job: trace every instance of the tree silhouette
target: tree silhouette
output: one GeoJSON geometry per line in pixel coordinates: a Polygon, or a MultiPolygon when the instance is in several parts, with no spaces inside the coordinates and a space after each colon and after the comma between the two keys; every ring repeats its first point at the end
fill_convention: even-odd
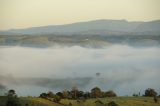
{"type": "Polygon", "coordinates": [[[54,93],[51,91],[50,90],[47,94],[48,97],[53,98],[54,97],[54,93]]]}
{"type": "Polygon", "coordinates": [[[152,97],[157,96],[157,92],[153,89],[151,88],[149,88],[145,90],[145,96],[149,96],[152,97]]]}
{"type": "Polygon", "coordinates": [[[18,101],[17,96],[15,90],[12,89],[8,91],[7,95],[7,99],[6,106],[18,106],[18,101]]]}
{"type": "Polygon", "coordinates": [[[93,98],[97,98],[102,96],[102,93],[100,88],[96,87],[92,89],[91,90],[91,95],[93,98]]]}

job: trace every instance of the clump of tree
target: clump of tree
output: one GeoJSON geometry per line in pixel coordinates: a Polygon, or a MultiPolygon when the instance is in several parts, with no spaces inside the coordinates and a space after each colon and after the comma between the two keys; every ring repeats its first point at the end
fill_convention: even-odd
{"type": "Polygon", "coordinates": [[[91,93],[89,92],[85,92],[83,95],[84,98],[86,99],[91,98],[91,93]]]}
{"type": "Polygon", "coordinates": [[[41,93],[39,97],[43,98],[47,98],[48,97],[47,93],[41,93]]]}
{"type": "Polygon", "coordinates": [[[56,95],[51,91],[49,91],[47,94],[48,97],[52,98],[56,95]]]}
{"type": "Polygon", "coordinates": [[[61,99],[61,92],[59,92],[55,94],[53,92],[49,91],[48,93],[41,93],[39,97],[50,100],[51,101],[59,103],[61,99]]]}
{"type": "Polygon", "coordinates": [[[133,93],[133,95],[131,96],[136,97],[141,96],[140,92],[138,93],[133,93]]]}
{"type": "Polygon", "coordinates": [[[102,92],[100,88],[98,87],[94,87],[96,88],[91,89],[91,97],[95,98],[99,98],[102,97],[102,92]]]}
{"type": "Polygon", "coordinates": [[[41,93],[40,96],[42,98],[53,98],[55,94],[53,92],[49,91],[48,93],[41,93]]]}
{"type": "MultiPolygon", "coordinates": [[[[71,91],[68,91],[68,97],[71,99],[78,99],[82,97],[83,97],[84,93],[84,92],[80,90],[76,87],[73,87],[71,91]]],[[[63,96],[65,96],[64,94],[63,96]]]]}
{"type": "Polygon", "coordinates": [[[19,105],[18,102],[17,94],[16,94],[15,90],[12,89],[8,91],[6,95],[7,95],[7,99],[6,106],[18,106],[19,105]]]}
{"type": "Polygon", "coordinates": [[[102,90],[98,87],[93,87],[95,88],[91,89],[91,92],[84,92],[80,90],[76,87],[73,87],[72,90],[68,91],[69,90],[65,90],[61,92],[57,92],[56,94],[52,93],[51,91],[47,93],[43,93],[39,95],[41,96],[39,97],[48,99],[53,98],[55,99],[52,101],[56,101],[58,100],[54,100],[58,98],[59,100],[59,98],[64,99],[71,99],[82,100],[90,98],[96,98],[111,97],[115,97],[118,95],[113,91],[111,90],[106,92],[100,91],[102,90]]]}
{"type": "Polygon", "coordinates": [[[105,91],[103,95],[105,96],[103,97],[116,97],[117,95],[114,91],[110,90],[106,92],[105,91]]]}
{"type": "Polygon", "coordinates": [[[15,90],[12,89],[8,91],[7,96],[10,97],[17,98],[17,94],[16,94],[15,90]]]}
{"type": "Polygon", "coordinates": [[[59,103],[62,98],[60,96],[56,95],[54,97],[54,102],[59,103]]]}
{"type": "Polygon", "coordinates": [[[131,96],[136,97],[140,96],[139,95],[135,93],[131,96]]]}
{"type": "Polygon", "coordinates": [[[145,95],[143,96],[147,96],[152,97],[157,96],[157,92],[153,89],[151,88],[149,88],[145,90],[145,95]]]}
{"type": "Polygon", "coordinates": [[[71,95],[73,99],[77,99],[78,97],[79,90],[78,89],[76,86],[74,86],[71,91],[71,95]]]}
{"type": "Polygon", "coordinates": [[[66,90],[62,91],[63,98],[65,99],[69,98],[70,94],[70,92],[66,90]]]}

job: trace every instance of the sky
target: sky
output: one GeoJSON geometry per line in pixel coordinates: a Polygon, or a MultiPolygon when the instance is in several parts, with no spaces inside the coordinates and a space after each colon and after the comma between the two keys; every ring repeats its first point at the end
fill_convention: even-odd
{"type": "Polygon", "coordinates": [[[0,30],[5,30],[15,28],[24,28],[37,26],[54,25],[65,24],[77,22],[93,20],[102,19],[114,19],[118,20],[121,19],[125,19],[129,21],[147,21],[156,20],[160,19],[160,0],[0,0],[0,30]]]}

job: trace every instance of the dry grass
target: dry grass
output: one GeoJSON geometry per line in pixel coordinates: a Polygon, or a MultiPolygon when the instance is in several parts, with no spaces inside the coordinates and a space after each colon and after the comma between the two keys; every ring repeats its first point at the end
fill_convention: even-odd
{"type": "MultiPolygon", "coordinates": [[[[154,103],[153,98],[151,97],[114,97],[112,98],[102,98],[98,99],[101,100],[104,104],[106,104],[112,101],[116,102],[118,105],[119,106],[160,106],[160,103],[154,103]]],[[[20,103],[25,106],[25,104],[29,104],[29,106],[62,106],[62,105],[55,103],[45,99],[32,97],[21,97],[18,99],[19,103],[20,103]]],[[[62,99],[61,102],[62,103],[68,105],[71,101],[72,105],[73,106],[96,106],[95,102],[97,99],[89,99],[84,102],[77,103],[77,101],[75,100],[62,99]]],[[[6,100],[6,98],[4,97],[0,97],[0,106],[4,104],[6,100]]]]}
{"type": "MultiPolygon", "coordinates": [[[[115,97],[113,98],[102,98],[98,100],[100,100],[105,104],[106,104],[112,101],[116,102],[118,105],[119,106],[160,106],[160,102],[158,105],[158,103],[154,103],[154,102],[152,97],[115,97]]],[[[98,99],[89,99],[85,101],[87,102],[77,103],[76,100],[67,100],[65,99],[61,101],[61,103],[68,104],[69,104],[70,101],[73,105],[74,106],[96,106],[96,104],[94,102],[98,99]]]]}

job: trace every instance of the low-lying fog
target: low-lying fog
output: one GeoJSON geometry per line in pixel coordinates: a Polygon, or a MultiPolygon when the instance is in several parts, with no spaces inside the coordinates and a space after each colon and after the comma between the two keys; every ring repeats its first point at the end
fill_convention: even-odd
{"type": "Polygon", "coordinates": [[[72,86],[77,86],[80,90],[89,91],[95,86],[99,86],[102,90],[106,91],[111,89],[115,91],[119,95],[131,95],[139,92],[144,93],[144,90],[148,88],[153,88],[160,93],[160,86],[159,82],[160,76],[160,48],[156,47],[140,48],[135,48],[124,45],[114,45],[109,47],[96,49],[92,48],[85,48],[77,46],[69,47],[60,47],[44,48],[40,48],[14,47],[0,47],[0,87],[4,89],[15,89],[18,95],[34,95],[36,96],[43,92],[46,92],[50,90],[54,92],[61,91],[65,89],[71,90],[72,86]]]}

